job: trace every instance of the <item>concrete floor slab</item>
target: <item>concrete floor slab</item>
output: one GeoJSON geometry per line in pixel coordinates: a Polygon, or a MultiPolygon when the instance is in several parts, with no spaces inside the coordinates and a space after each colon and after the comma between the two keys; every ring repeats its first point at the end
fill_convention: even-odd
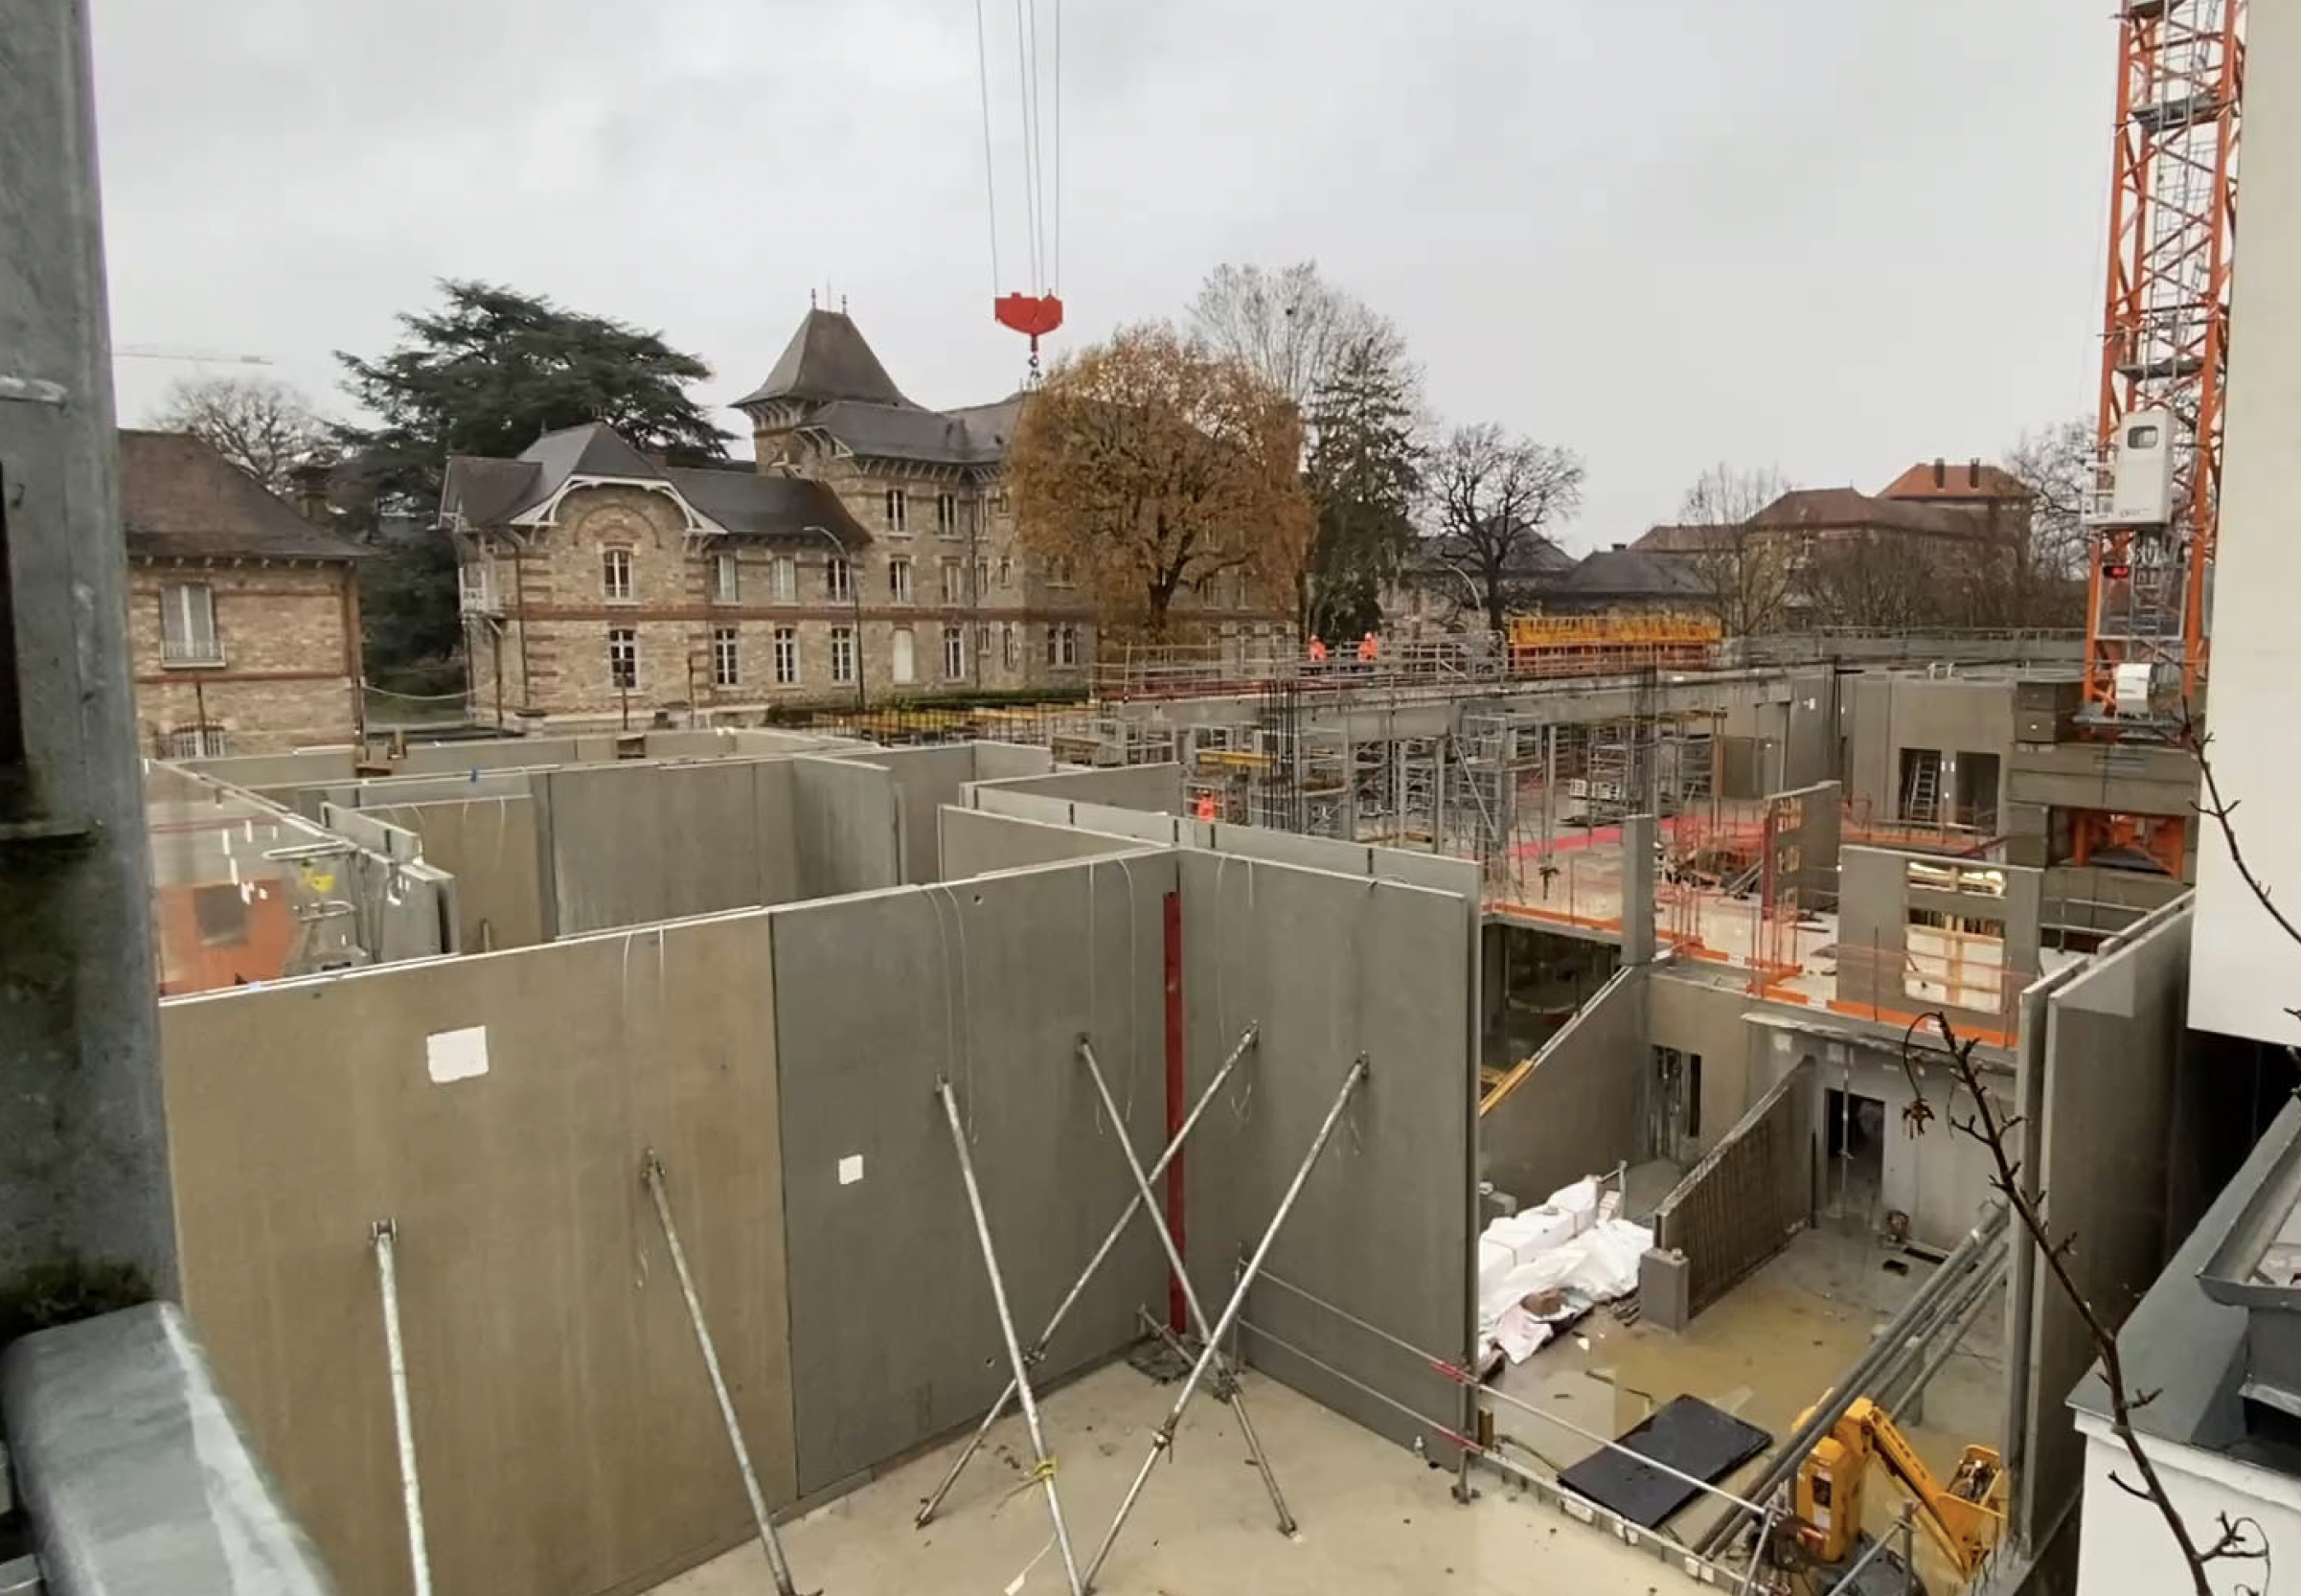
{"type": "MultiPolygon", "coordinates": [[[[1452,1477],[1278,1383],[1259,1377],[1250,1383],[1254,1422],[1302,1529],[1291,1541],[1278,1534],[1227,1407],[1196,1399],[1175,1443],[1175,1459],[1157,1470],[1096,1586],[1107,1596],[1203,1596],[1241,1590],[1263,1596],[1418,1596],[1428,1591],[1497,1596],[1563,1589],[1579,1596],[1639,1596],[1696,1586],[1675,1568],[1481,1474],[1479,1499],[1467,1508],[1451,1500],[1452,1477]]],[[[1028,1485],[1028,1443],[1017,1419],[1003,1420],[932,1527],[915,1531],[911,1516],[951,1461],[957,1443],[935,1449],[782,1530],[800,1587],[843,1596],[934,1590],[1045,1596],[1067,1588],[1040,1494],[1028,1485]]],[[[1042,1405],[1074,1543],[1082,1564],[1098,1541],[1174,1391],[1115,1363],[1053,1393],[1042,1405]]],[[[760,1547],[750,1542],[656,1588],[656,1596],[770,1596],[773,1586],[760,1547]]]]}

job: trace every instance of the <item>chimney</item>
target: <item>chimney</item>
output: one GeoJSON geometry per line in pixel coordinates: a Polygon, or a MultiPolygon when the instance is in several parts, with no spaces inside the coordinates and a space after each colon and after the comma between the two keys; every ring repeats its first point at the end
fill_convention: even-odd
{"type": "Polygon", "coordinates": [[[1981,486],[1981,474],[1982,464],[1979,457],[1972,457],[1970,462],[1968,471],[1968,486],[1977,490],[1981,486]]]}
{"type": "Polygon", "coordinates": [[[1612,552],[1624,552],[1628,549],[1628,544],[1624,542],[1614,542],[1611,546],[1612,552]]]}
{"type": "Polygon", "coordinates": [[[292,467],[289,473],[298,513],[310,524],[328,530],[333,530],[334,518],[330,490],[335,463],[322,459],[308,459],[292,467]]]}
{"type": "Polygon", "coordinates": [[[1944,458],[1938,456],[1933,463],[1932,471],[1933,483],[1936,488],[1940,489],[1946,487],[1946,462],[1944,458]]]}

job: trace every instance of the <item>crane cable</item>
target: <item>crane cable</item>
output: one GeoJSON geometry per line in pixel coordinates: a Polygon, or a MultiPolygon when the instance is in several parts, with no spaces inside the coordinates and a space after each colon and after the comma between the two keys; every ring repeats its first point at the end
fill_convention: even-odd
{"type": "MultiPolygon", "coordinates": [[[[1051,0],[1051,66],[1042,74],[1042,54],[1037,24],[1040,0],[1014,0],[1018,83],[1019,141],[1029,292],[1052,296],[1059,288],[1060,258],[1061,0],[1051,0]],[[1044,77],[1051,77],[1054,123],[1051,158],[1040,87],[1044,77]],[[1050,157],[1053,171],[1053,200],[1048,200],[1050,157]]],[[[990,222],[994,298],[1005,286],[1000,269],[987,35],[982,0],[975,0],[979,87],[984,143],[987,207],[990,222]]]]}

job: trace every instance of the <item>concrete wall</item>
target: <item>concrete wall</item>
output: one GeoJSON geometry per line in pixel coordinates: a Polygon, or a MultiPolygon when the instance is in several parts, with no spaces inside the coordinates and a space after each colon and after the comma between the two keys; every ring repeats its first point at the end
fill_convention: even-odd
{"type": "Polygon", "coordinates": [[[372,807],[363,812],[418,835],[425,859],[453,876],[458,947],[468,954],[534,946],[545,940],[545,913],[535,799],[520,795],[372,807]]]}
{"type": "MultiPolygon", "coordinates": [[[[1186,1155],[1186,1257],[1210,1316],[1231,1293],[1234,1259],[1257,1243],[1356,1058],[1365,1053],[1372,1068],[1276,1243],[1267,1265],[1275,1274],[1418,1346],[1452,1357],[1467,1356],[1472,1326],[1475,955],[1458,899],[1414,887],[1196,853],[1180,855],[1187,1080],[1194,1099],[1250,1021],[1261,1025],[1261,1042],[1201,1122],[1186,1155]]],[[[1252,1291],[1246,1320],[1438,1422],[1458,1426],[1464,1403],[1459,1389],[1370,1336],[1273,1285],[1252,1291]]],[[[1423,1428],[1249,1331],[1242,1342],[1252,1362],[1380,1433],[1408,1442],[1423,1428]]],[[[1434,1459],[1452,1455],[1436,1436],[1426,1436],[1434,1459]]]]}
{"type": "Polygon", "coordinates": [[[1152,851],[1137,840],[1081,831],[1070,827],[946,807],[939,810],[941,880],[957,880],[988,872],[1077,858],[1152,851]]]}
{"type": "MultiPolygon", "coordinates": [[[[2042,892],[2040,871],[1982,863],[2004,877],[2003,897],[1939,891],[1908,883],[1908,862],[1946,863],[1928,855],[1855,846],[1840,851],[1836,998],[1888,1015],[1913,1015],[1941,1008],[1955,1021],[1994,1032],[2010,1033],[2016,1025],[2017,992],[2038,974],[2042,892]],[[1988,1008],[1944,1002],[1909,992],[1908,911],[1914,908],[2000,921],[2004,926],[1999,999],[1988,1008]]],[[[1937,968],[1928,960],[1916,973],[1932,974],[1937,968]]]]}
{"type": "Polygon", "coordinates": [[[1102,768],[1062,768],[1042,776],[1008,778],[994,784],[1003,790],[1045,795],[1130,808],[1163,813],[1177,813],[1181,807],[1182,768],[1174,763],[1102,768]]]}
{"type": "Polygon", "coordinates": [[[1943,797],[1953,789],[1953,777],[1947,764],[1959,751],[2000,755],[1996,811],[2003,815],[2007,800],[2005,785],[2016,718],[2012,679],[1945,677],[1872,673],[1841,680],[1839,734],[1845,739],[1847,768],[1842,774],[1850,797],[1865,805],[1873,822],[1902,818],[1905,794],[1899,790],[1902,749],[1931,749],[1944,754],[1943,797]]]}
{"type": "Polygon", "coordinates": [[[613,761],[617,758],[615,736],[604,734],[574,737],[543,737],[412,744],[394,764],[395,773],[403,775],[448,774],[499,769],[529,768],[613,761]]]}
{"type": "Polygon", "coordinates": [[[803,757],[789,761],[792,837],[797,875],[797,897],[811,899],[899,885],[902,879],[903,842],[901,810],[890,774],[885,769],[854,760],[803,757]]]}
{"type": "Polygon", "coordinates": [[[175,762],[183,766],[244,789],[298,784],[348,780],[354,775],[356,751],[348,746],[267,755],[236,756],[175,762]]]}
{"type": "MultiPolygon", "coordinates": [[[[2179,1237],[2169,1237],[2169,1197],[2174,1181],[2172,1131],[2179,1117],[2178,1067],[2188,1015],[2192,953],[2190,913],[2179,909],[2067,980],[2046,997],[2042,1113],[2038,1173],[2053,1232],[2081,1238],[2068,1263],[2088,1302],[2112,1325],[2120,1323],[2151,1284],[2179,1237]]],[[[2034,1288],[2027,1412],[2029,1468],[2016,1503],[2018,1524],[2034,1536],[2047,1530],[2080,1490],[2084,1446],[2072,1431],[2064,1401],[2093,1357],[2084,1327],[2047,1272],[2039,1268],[2034,1288]]]]}
{"type": "MultiPolygon", "coordinates": [[[[916,888],[787,907],[774,913],[779,1058],[785,1060],[782,1119],[791,1276],[791,1353],[800,1488],[819,1492],[979,1416],[1007,1379],[999,1331],[934,1082],[947,1076],[957,1088],[1019,1334],[1029,1342],[1134,1190],[1074,1044],[1091,1035],[1146,1165],[1165,1141],[1162,905],[1176,880],[1172,858],[1150,855],[977,878],[960,889],[916,888]]],[[[1163,1268],[1148,1225],[1131,1228],[1055,1342],[1037,1378],[1051,1379],[1131,1341],[1136,1305],[1162,1300],[1163,1268]]],[[[1014,1488],[1012,1473],[989,1468],[958,1488],[956,1511],[988,1512],[1014,1488]]]]}
{"type": "Polygon", "coordinates": [[[938,847],[940,831],[937,812],[945,805],[961,803],[964,787],[977,778],[976,744],[955,743],[922,747],[874,750],[860,759],[890,773],[902,821],[901,880],[907,884],[941,880],[938,847]]]}
{"type": "Polygon", "coordinates": [[[1689,1142],[1693,1151],[1705,1154],[1779,1077],[1760,1034],[1747,1017],[1756,1005],[1738,984],[1713,984],[1697,963],[1681,969],[1656,967],[1644,986],[1646,1039],[1650,1047],[1666,1047],[1701,1060],[1699,1127],[1689,1142]]]}
{"type": "Polygon", "coordinates": [[[171,1001],[162,1007],[163,1052],[188,1311],[261,1453],[349,1596],[401,1596],[409,1583],[370,1226],[397,1222],[399,1288],[431,1554],[440,1588],[519,1596],[580,1596],[649,1583],[741,1539],[748,1516],[638,1168],[650,1147],[667,1162],[674,1211],[765,1489],[777,1504],[795,1495],[788,1394],[774,984],[766,916],[696,922],[506,953],[171,1001]],[[434,1038],[484,1027],[485,1072],[460,1077],[434,1038]]]}
{"type": "Polygon", "coordinates": [[[1051,751],[1044,747],[1029,744],[990,742],[974,743],[976,754],[976,780],[995,781],[1013,777],[1040,775],[1053,771],[1055,764],[1051,751]]]}
{"type": "Polygon", "coordinates": [[[542,799],[543,850],[548,860],[553,934],[559,936],[786,901],[802,896],[802,868],[795,850],[793,775],[790,761],[727,761],[690,764],[613,764],[540,773],[534,780],[542,799]]]}
{"type": "Polygon", "coordinates": [[[1538,1203],[1562,1184],[1639,1157],[1644,1090],[1651,1070],[1646,1020],[1648,968],[1632,966],[1620,970],[1536,1054],[1532,1066],[1478,1115],[1478,1174],[1525,1203],[1538,1203]]]}

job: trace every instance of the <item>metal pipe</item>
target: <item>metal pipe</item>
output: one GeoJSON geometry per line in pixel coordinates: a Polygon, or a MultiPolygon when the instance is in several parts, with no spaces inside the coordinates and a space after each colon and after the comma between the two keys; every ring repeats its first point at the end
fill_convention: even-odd
{"type": "Polygon", "coordinates": [[[1877,1402],[1893,1413],[1908,1399],[1902,1392],[1910,1376],[1965,1311],[1996,1282],[2006,1263],[2007,1250],[2002,1241],[1984,1253],[1934,1304],[1923,1325],[1912,1325],[1904,1334],[1899,1345],[1875,1372],[1869,1384],[1877,1402]]]}
{"type": "Polygon", "coordinates": [[[771,1521],[764,1496],[747,1449],[669,1204],[664,1165],[651,1149],[643,1155],[642,1176],[664,1232],[687,1312],[743,1484],[760,1543],[765,1553],[779,1596],[796,1596],[791,1571],[771,1521]]]}
{"type": "Polygon", "coordinates": [[[948,1081],[938,1079],[935,1089],[943,1107],[958,1162],[1034,1454],[1033,1477],[1043,1487],[1056,1539],[1074,1596],[1082,1596],[1083,1591],[1063,1516],[1055,1479],[1055,1467],[1045,1444],[1037,1403],[1027,1378],[1024,1356],[1015,1331],[956,1099],[948,1081]]]}
{"type": "MultiPolygon", "coordinates": [[[[1127,1205],[1052,1315],[1025,1359],[1033,1364],[1040,1361],[1053,1338],[1145,1200],[1139,1191],[1127,1205]]],[[[1259,1023],[1250,1023],[1217,1071],[1150,1171],[1149,1178],[1155,1180],[1181,1151],[1204,1110],[1211,1105],[1241,1060],[1259,1040],[1259,1023]]],[[[1018,1385],[1011,1379],[942,1481],[915,1516],[915,1527],[925,1527],[1017,1393],[1018,1385]]]]}
{"type": "Polygon", "coordinates": [[[398,1298],[395,1252],[396,1221],[386,1219],[374,1223],[371,1235],[377,1269],[398,1454],[411,1568],[411,1587],[416,1596],[430,1596],[432,1586],[417,1459],[412,1431],[412,1413],[398,1298]]]}
{"type": "Polygon", "coordinates": [[[1246,1408],[1244,1392],[1230,1362],[1223,1358],[1179,1250],[1151,1193],[1150,1181],[1126,1133],[1125,1119],[1093,1053],[1090,1039],[1082,1036],[1077,1040],[1077,1053],[1086,1067],[1106,1114],[1116,1129],[1117,1143],[1181,1292],[1195,1331],[1204,1339],[1221,1379],[1231,1386],[1229,1400],[1250,1455],[1271,1499],[1281,1533],[1291,1536],[1298,1529],[1273,1473],[1246,1408]]]}
{"type": "MultiPolygon", "coordinates": [[[[1909,1325],[1930,1315],[1935,1303],[1953,1281],[1963,1277],[1975,1253],[1994,1240],[2009,1217],[2006,1205],[1998,1202],[1977,1222],[1907,1303],[1781,1447],[1760,1479],[1749,1490],[1750,1496],[1765,1501],[1792,1475],[1813,1445],[1866,1390],[1882,1362],[1899,1351],[1909,1325]]],[[[1697,1550],[1709,1555],[1732,1534],[1745,1511],[1739,1506],[1725,1514],[1697,1539],[1697,1550]]]]}
{"type": "Polygon", "coordinates": [[[1910,1407],[1920,1401],[1932,1380],[1961,1346],[1988,1306],[1991,1290],[2005,1271],[2002,1260],[1970,1293],[1950,1320],[1948,1333],[1941,1337],[1931,1355],[1912,1378],[1908,1379],[1895,1399],[1900,1407],[1910,1407]]]}
{"type": "Polygon", "coordinates": [[[1465,1455],[1486,1455],[1486,1449],[1475,1441],[1412,1408],[1408,1403],[1377,1389],[1242,1316],[1238,1322],[1241,1329],[1268,1342],[1321,1372],[1392,1409],[1416,1424],[1426,1427],[1462,1450],[1465,1455]]]}
{"type": "MultiPolygon", "coordinates": [[[[1854,1591],[1859,1588],[1857,1582],[1862,1572],[1889,1546],[1890,1531],[1889,1536],[1875,1539],[1861,1556],[1843,1577],[1835,1582],[1834,1588],[1854,1591]]],[[[1911,1510],[1905,1503],[1898,1527],[1905,1532],[1909,1529],[1911,1510]]]]}
{"type": "Polygon", "coordinates": [[[1279,1231],[1299,1197],[1350,1101],[1369,1071],[1368,1059],[1363,1053],[1355,1060],[1310,1149],[1293,1176],[1230,1299],[1159,1429],[1154,1434],[1151,1448],[1128,1489],[1089,1567],[1082,1591],[1088,1590],[1139,1497],[1150,1471],[1162,1455],[1171,1448],[1177,1423],[1218,1352],[1221,1340],[1241,1314],[1246,1296],[1268,1255],[1279,1231]]]}

